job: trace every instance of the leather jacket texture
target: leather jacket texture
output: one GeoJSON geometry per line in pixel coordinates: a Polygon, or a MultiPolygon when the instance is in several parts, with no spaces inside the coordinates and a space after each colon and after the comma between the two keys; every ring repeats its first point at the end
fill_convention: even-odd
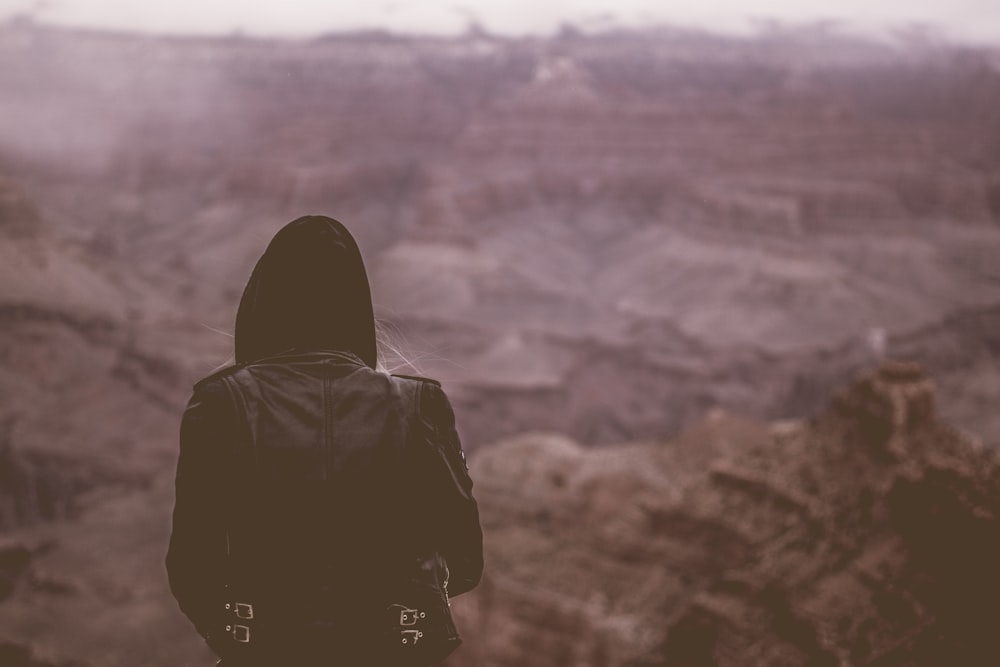
{"type": "Polygon", "coordinates": [[[224,369],[197,383],[182,419],[172,532],[166,562],[170,585],[182,611],[226,664],[341,664],[337,660],[367,660],[350,664],[426,664],[445,655],[461,642],[448,610],[448,598],[468,591],[478,584],[483,570],[483,545],[477,505],[449,400],[437,381],[377,372],[350,351],[318,350],[286,353],[224,369]]]}

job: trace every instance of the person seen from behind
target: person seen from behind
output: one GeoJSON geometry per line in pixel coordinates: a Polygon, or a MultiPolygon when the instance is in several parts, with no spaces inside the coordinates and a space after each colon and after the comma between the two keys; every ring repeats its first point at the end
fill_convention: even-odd
{"type": "Polygon", "coordinates": [[[449,598],[475,588],[483,570],[483,546],[478,510],[449,400],[436,380],[391,374],[380,371],[369,283],[358,246],[343,224],[324,216],[306,216],[289,223],[277,233],[254,268],[239,305],[235,329],[235,364],[198,381],[182,418],[173,526],[166,564],[171,589],[181,609],[226,667],[430,667],[439,663],[462,642],[450,613],[449,598]]]}

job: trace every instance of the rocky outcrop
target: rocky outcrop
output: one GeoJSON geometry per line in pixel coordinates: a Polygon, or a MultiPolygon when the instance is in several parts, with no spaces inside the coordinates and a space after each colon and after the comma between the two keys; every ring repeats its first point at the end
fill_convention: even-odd
{"type": "Polygon", "coordinates": [[[889,362],[838,394],[830,408],[814,419],[765,425],[746,423],[718,412],[695,432],[676,441],[584,450],[562,437],[527,436],[484,449],[471,460],[488,534],[488,573],[483,589],[455,602],[473,648],[456,656],[454,665],[772,665],[992,665],[1000,658],[991,627],[1000,609],[1000,457],[942,422],[936,414],[933,384],[919,366],[889,362]]]}

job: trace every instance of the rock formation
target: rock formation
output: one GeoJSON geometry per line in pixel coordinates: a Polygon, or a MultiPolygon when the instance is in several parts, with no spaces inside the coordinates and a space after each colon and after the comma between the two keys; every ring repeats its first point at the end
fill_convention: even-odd
{"type": "Polygon", "coordinates": [[[677,441],[585,450],[562,437],[529,435],[486,448],[471,460],[487,529],[489,571],[482,589],[456,602],[472,649],[457,655],[452,665],[566,665],[699,666],[994,665],[1000,658],[994,627],[1000,604],[1000,457],[937,418],[933,385],[919,366],[888,362],[839,393],[830,408],[811,420],[756,424],[718,413],[677,441]]]}

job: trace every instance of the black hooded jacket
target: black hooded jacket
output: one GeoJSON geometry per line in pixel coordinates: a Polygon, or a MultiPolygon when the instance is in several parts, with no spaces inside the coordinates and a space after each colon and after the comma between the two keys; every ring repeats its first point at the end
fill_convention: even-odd
{"type": "Polygon", "coordinates": [[[418,580],[422,590],[430,590],[427,630],[455,645],[459,639],[447,611],[447,596],[463,593],[477,585],[483,568],[482,540],[477,507],[449,402],[437,381],[376,372],[375,328],[369,286],[359,250],[347,229],[331,218],[308,215],[279,230],[254,269],[239,306],[235,332],[236,364],[197,382],[181,423],[175,506],[167,566],[171,588],[183,612],[220,655],[265,657],[301,665],[325,659],[371,657],[370,648],[381,640],[371,632],[400,589],[418,580]]]}

